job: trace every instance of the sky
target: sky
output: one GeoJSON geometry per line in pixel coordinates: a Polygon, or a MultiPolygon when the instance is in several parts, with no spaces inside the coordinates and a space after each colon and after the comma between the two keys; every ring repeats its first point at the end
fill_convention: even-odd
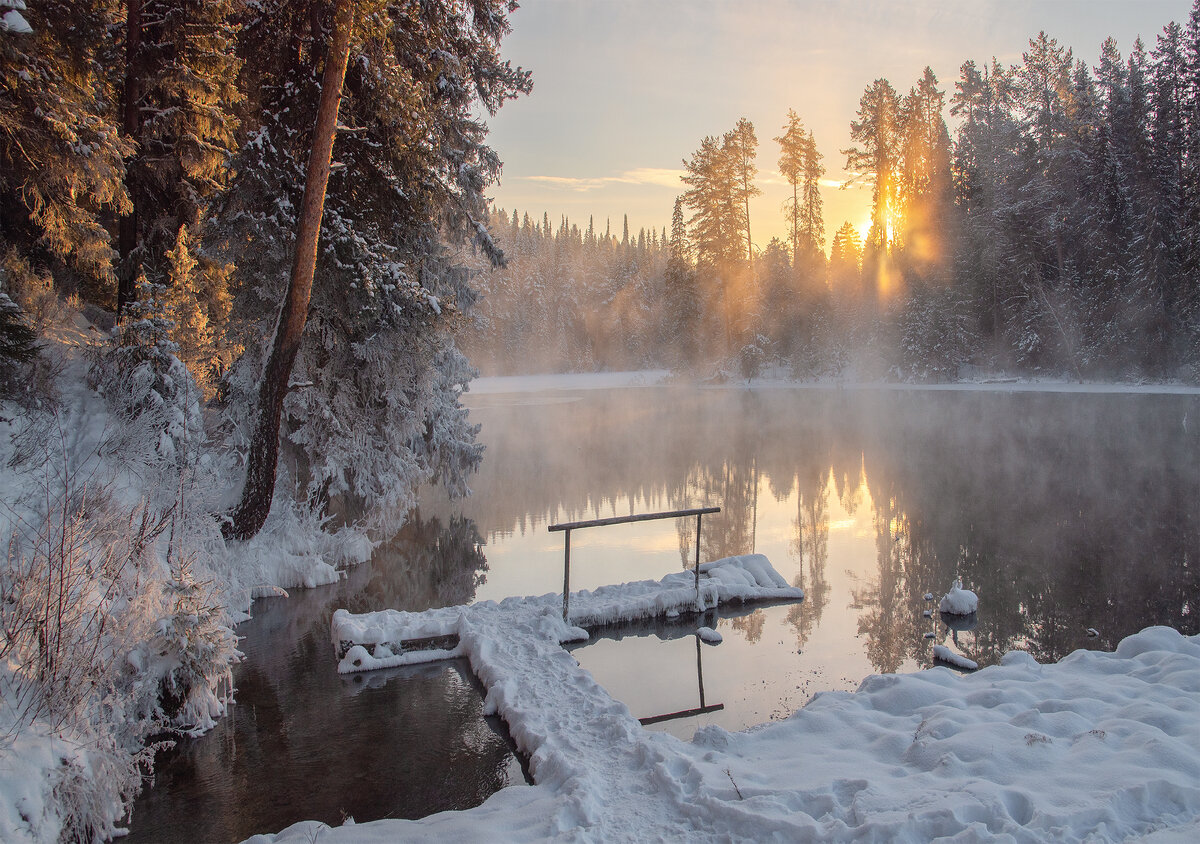
{"type": "Polygon", "coordinates": [[[781,205],[792,191],[778,171],[778,144],[790,107],[813,133],[827,171],[822,187],[828,247],[834,231],[847,220],[863,231],[869,214],[870,187],[837,187],[849,177],[844,168],[849,129],[864,90],[877,78],[887,78],[901,94],[913,86],[928,64],[950,98],[963,61],[1019,63],[1030,38],[1044,30],[1094,68],[1104,38],[1114,36],[1124,57],[1140,34],[1149,50],[1168,21],[1187,22],[1190,0],[744,0],[522,0],[502,49],[506,59],[533,72],[533,94],[508,103],[489,121],[491,144],[505,162],[501,182],[489,192],[498,207],[539,218],[547,211],[556,227],[562,214],[585,229],[590,214],[602,233],[608,218],[619,238],[625,213],[632,229],[669,226],[674,200],[685,189],[679,180],[683,160],[691,157],[706,135],[720,136],[746,116],[757,132],[760,197],[751,203],[751,231],[759,249],[788,229],[781,205]]]}

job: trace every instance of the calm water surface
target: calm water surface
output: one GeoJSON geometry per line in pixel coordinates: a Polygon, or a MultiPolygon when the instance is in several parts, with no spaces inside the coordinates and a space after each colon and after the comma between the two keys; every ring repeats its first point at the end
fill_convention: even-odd
{"type": "MultiPolygon", "coordinates": [[[[757,551],[808,595],[804,602],[745,611],[733,606],[703,619],[725,637],[719,646],[697,645],[694,619],[602,631],[572,654],[639,718],[696,707],[701,695],[721,711],[653,726],[686,738],[702,723],[737,729],[790,715],[818,691],[855,688],[870,673],[928,668],[938,641],[986,666],[1017,647],[1046,662],[1081,647],[1111,649],[1124,636],[1156,623],[1200,632],[1200,397],[1182,396],[662,387],[466,397],[489,449],[469,500],[454,503],[427,492],[416,519],[343,584],[256,606],[256,620],[241,629],[250,658],[239,671],[236,715],[165,764],[158,788],[135,807],[134,834],[201,812],[223,817],[211,840],[234,839],[306,818],[414,816],[479,802],[498,787],[524,781],[499,724],[485,722],[469,671],[452,663],[354,681],[336,675],[326,629],[333,607],[411,609],[560,590],[563,536],[545,530],[553,522],[708,505],[724,510],[704,520],[700,560],[757,551]],[[969,629],[949,630],[922,596],[943,594],[957,575],[980,595],[981,609],[969,629]],[[291,761],[275,765],[272,744],[287,744],[291,761]]],[[[572,589],[661,576],[694,559],[694,519],[588,529],[572,535],[572,589]]]]}

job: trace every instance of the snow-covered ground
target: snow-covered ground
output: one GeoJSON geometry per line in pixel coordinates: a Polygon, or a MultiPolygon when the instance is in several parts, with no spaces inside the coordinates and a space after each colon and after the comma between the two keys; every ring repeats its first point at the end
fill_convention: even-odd
{"type": "MultiPolygon", "coordinates": [[[[310,821],[249,840],[255,844],[301,841],[366,842],[405,840],[819,840],[924,841],[942,838],[973,841],[1192,840],[1200,828],[1200,638],[1152,627],[1121,642],[1115,653],[1077,651],[1056,665],[1040,665],[1021,651],[1008,654],[1001,664],[964,677],[941,667],[914,674],[870,676],[855,693],[825,693],[787,719],[735,734],[710,725],[689,742],[646,730],[559,646],[586,633],[561,621],[559,595],[411,613],[335,614],[332,633],[335,643],[357,642],[342,659],[341,671],[388,665],[399,640],[454,633],[487,691],[486,707],[504,717],[518,746],[529,755],[536,786],[505,788],[476,809],[442,813],[417,821],[384,820],[329,829],[310,821]]],[[[588,624],[686,608],[697,600],[686,573],[572,596],[572,621],[588,624]]],[[[787,589],[760,556],[710,563],[703,585],[703,602],[781,598],[787,589]]],[[[413,652],[405,660],[440,658],[445,652],[413,652]]]]}
{"type": "MultiPolygon", "coordinates": [[[[1048,378],[1044,379],[988,378],[941,383],[878,381],[858,381],[839,378],[828,378],[806,381],[768,375],[750,380],[734,379],[721,384],[700,383],[704,386],[717,388],[808,389],[833,389],[855,391],[949,391],[1014,393],[1021,392],[1088,394],[1137,394],[1200,395],[1200,386],[1175,383],[1144,383],[1082,382],[1048,378]]],[[[635,386],[652,386],[672,382],[672,375],[666,370],[615,372],[543,374],[538,375],[481,377],[471,382],[469,394],[484,395],[562,390],[608,389],[635,386]]]]}

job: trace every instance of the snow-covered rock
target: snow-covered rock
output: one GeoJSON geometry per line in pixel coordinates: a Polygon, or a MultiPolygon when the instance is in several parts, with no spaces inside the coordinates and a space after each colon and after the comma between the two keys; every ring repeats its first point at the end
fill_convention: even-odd
{"type": "Polygon", "coordinates": [[[939,604],[940,612],[956,615],[970,615],[978,610],[978,598],[975,592],[962,588],[962,582],[960,578],[955,580],[947,594],[942,597],[939,604]]]}
{"type": "Polygon", "coordinates": [[[933,650],[934,658],[939,661],[967,670],[973,671],[978,669],[978,664],[974,661],[955,652],[946,646],[938,644],[934,646],[933,650]]]}
{"type": "Polygon", "coordinates": [[[30,34],[34,31],[27,21],[19,12],[14,9],[4,12],[0,19],[0,31],[5,31],[16,34],[30,34]]]}

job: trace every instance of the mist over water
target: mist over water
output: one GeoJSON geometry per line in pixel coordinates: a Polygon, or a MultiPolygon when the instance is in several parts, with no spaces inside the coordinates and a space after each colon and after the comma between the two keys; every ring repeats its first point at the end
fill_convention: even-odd
{"type": "MultiPolygon", "coordinates": [[[[826,687],[855,687],[864,674],[932,664],[925,592],[942,595],[957,575],[981,595],[977,628],[957,634],[959,648],[985,666],[1016,647],[1042,660],[1056,660],[1078,647],[1107,648],[1147,625],[1164,624],[1195,634],[1200,540],[1200,400],[1196,396],[880,390],[636,388],[610,391],[469,397],[488,450],[471,499],[454,508],[473,519],[484,539],[489,569],[476,597],[492,599],[561,590],[562,539],[545,528],[556,521],[711,505],[724,509],[703,523],[701,561],[753,551],[765,552],[782,575],[808,591],[807,601],[780,616],[792,650],[806,651],[817,638],[828,653],[826,687]]],[[[693,560],[694,519],[576,531],[572,538],[572,589],[660,576],[693,560]]],[[[775,610],[727,623],[752,638],[775,610]]]]}

